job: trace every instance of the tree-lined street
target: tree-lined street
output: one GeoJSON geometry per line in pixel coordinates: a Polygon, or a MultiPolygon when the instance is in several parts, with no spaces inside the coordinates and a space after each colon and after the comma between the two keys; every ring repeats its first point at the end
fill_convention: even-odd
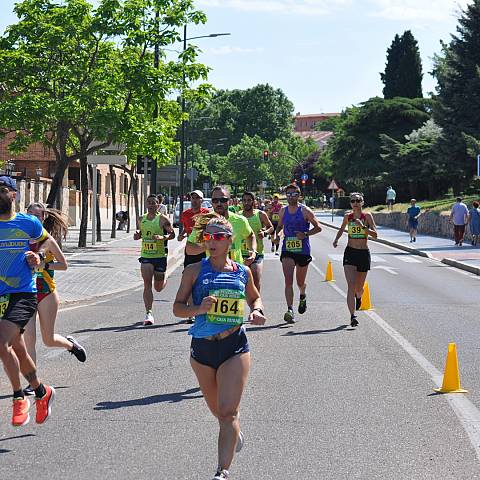
{"type": "MultiPolygon", "coordinates": [[[[231,467],[235,478],[252,479],[262,473],[263,478],[352,478],[467,479],[478,478],[478,457],[461,422],[445,396],[433,395],[435,385],[427,372],[368,313],[359,314],[360,326],[354,330],[348,326],[348,312],[341,292],[346,292],[340,260],[342,242],[336,251],[331,245],[335,230],[326,228],[322,234],[312,238],[314,263],[307,280],[308,309],[295,325],[287,326],[282,319],[284,308],[283,291],[278,282],[282,270],[277,256],[266,253],[263,295],[268,322],[265,327],[248,328],[253,357],[253,370],[242,405],[242,423],[247,443],[231,467]],[[333,262],[334,284],[322,282],[327,260],[333,262]]],[[[41,373],[58,387],[54,418],[42,427],[31,424],[20,431],[2,425],[0,443],[2,473],[15,474],[36,468],[38,478],[54,478],[67,473],[73,464],[80,477],[107,478],[206,478],[214,465],[217,428],[205,406],[188,363],[189,348],[188,327],[172,316],[171,308],[182,270],[176,269],[164,291],[155,297],[156,326],[143,329],[141,291],[137,288],[94,303],[63,308],[58,324],[62,332],[72,332],[89,348],[89,363],[80,366],[61,351],[40,349],[41,373]]],[[[373,269],[369,277],[374,312],[442,373],[448,342],[457,343],[463,385],[477,410],[480,406],[479,376],[476,362],[479,300],[473,294],[480,278],[460,273],[436,262],[378,244],[372,244],[373,269]]],[[[8,418],[10,402],[8,386],[2,381],[0,416],[8,418]]],[[[479,419],[466,418],[467,425],[479,419]]]]}

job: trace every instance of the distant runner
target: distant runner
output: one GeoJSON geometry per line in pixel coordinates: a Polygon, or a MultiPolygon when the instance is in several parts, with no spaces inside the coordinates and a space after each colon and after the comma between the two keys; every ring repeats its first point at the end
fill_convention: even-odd
{"type": "Polygon", "coordinates": [[[304,314],[307,308],[306,297],[306,278],[308,271],[308,264],[312,261],[309,237],[318,233],[322,230],[319,222],[310,208],[299,203],[300,189],[296,184],[286,186],[286,194],[288,205],[280,211],[278,226],[276,230],[277,239],[283,228],[284,236],[282,247],[281,259],[285,281],[285,295],[287,306],[287,311],[284,315],[284,321],[288,323],[295,323],[295,318],[293,307],[294,294],[293,287],[293,277],[296,272],[296,279],[300,292],[300,299],[298,309],[298,314],[304,314]],[[309,228],[312,223],[313,229],[309,228]]]}
{"type": "MultiPolygon", "coordinates": [[[[256,258],[250,265],[255,284],[259,292],[261,288],[261,280],[263,268],[264,250],[264,244],[263,239],[275,231],[266,213],[260,210],[254,209],[254,194],[251,192],[245,192],[242,197],[243,211],[240,212],[248,221],[256,237],[257,249],[256,258]]],[[[249,252],[246,243],[242,242],[242,254],[245,258],[249,256],[249,252]]]]}
{"type": "MultiPolygon", "coordinates": [[[[270,204],[268,212],[269,216],[275,232],[277,229],[278,224],[281,210],[283,206],[279,199],[279,194],[273,194],[273,200],[270,204]]],[[[278,253],[280,242],[278,238],[276,239],[274,235],[272,235],[271,240],[272,240],[271,251],[278,255],[278,253]]]]}
{"type": "Polygon", "coordinates": [[[364,286],[365,281],[371,264],[370,252],[367,245],[368,237],[377,238],[376,226],[373,218],[371,214],[362,212],[363,203],[364,199],[361,193],[354,192],[350,196],[350,200],[353,211],[345,215],[341,226],[332,245],[336,248],[339,240],[345,230],[348,229],[348,242],[345,251],[343,261],[345,276],[348,284],[347,303],[351,318],[350,325],[354,327],[358,326],[358,321],[354,311],[360,309],[364,286]]]}
{"type": "Polygon", "coordinates": [[[139,259],[144,286],[143,296],[146,312],[145,318],[143,324],[147,326],[153,325],[154,321],[152,310],[153,300],[152,281],[155,289],[158,293],[165,288],[166,282],[167,258],[168,254],[167,241],[175,238],[175,233],[167,216],[157,213],[159,206],[159,202],[156,195],[151,195],[147,197],[146,207],[148,212],[140,219],[140,230],[134,233],[134,240],[142,240],[141,256],[139,259]]]}

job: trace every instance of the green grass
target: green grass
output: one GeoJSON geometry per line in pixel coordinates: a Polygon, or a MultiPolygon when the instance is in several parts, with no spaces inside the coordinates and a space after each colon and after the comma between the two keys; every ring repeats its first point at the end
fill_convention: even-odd
{"type": "MultiPolygon", "coordinates": [[[[422,208],[422,212],[428,210],[439,214],[442,212],[450,212],[452,206],[455,202],[455,197],[451,197],[432,200],[417,201],[417,204],[422,208]]],[[[398,203],[393,206],[393,211],[398,212],[405,212],[410,205],[410,202],[406,203],[398,203]]],[[[473,200],[479,200],[479,195],[471,195],[462,197],[465,204],[470,208],[473,200]]],[[[375,212],[387,211],[386,205],[375,205],[366,209],[375,212]]]]}

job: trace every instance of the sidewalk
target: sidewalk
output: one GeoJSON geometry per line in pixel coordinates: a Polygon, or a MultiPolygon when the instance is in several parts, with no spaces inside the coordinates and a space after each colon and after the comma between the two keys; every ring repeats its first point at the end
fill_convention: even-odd
{"type": "MultiPolygon", "coordinates": [[[[91,232],[89,229],[88,233],[89,247],[80,249],[75,248],[74,231],[64,246],[69,266],[68,270],[56,272],[55,278],[60,299],[62,305],[89,300],[133,289],[143,284],[138,259],[140,255],[140,241],[133,240],[133,230],[129,235],[120,230],[118,239],[110,239],[110,230],[106,231],[102,238],[106,241],[91,247],[91,232]]],[[[168,274],[183,258],[183,244],[175,240],[169,241],[168,274]]]]}
{"type": "MultiPolygon", "coordinates": [[[[410,243],[409,233],[396,230],[381,226],[377,226],[379,242],[396,247],[414,254],[435,259],[449,265],[480,275],[480,247],[475,247],[466,244],[462,247],[455,246],[453,240],[443,238],[424,235],[418,235],[416,243],[410,243]]],[[[343,216],[334,216],[332,221],[332,217],[330,212],[323,211],[316,211],[316,215],[320,220],[322,224],[339,228],[342,222],[343,216]]]]}

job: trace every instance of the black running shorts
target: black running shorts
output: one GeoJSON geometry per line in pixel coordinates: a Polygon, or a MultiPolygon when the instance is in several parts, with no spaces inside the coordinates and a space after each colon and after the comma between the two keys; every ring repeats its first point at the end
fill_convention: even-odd
{"type": "Polygon", "coordinates": [[[343,261],[343,265],[351,265],[357,267],[357,272],[366,272],[370,270],[371,266],[371,257],[369,249],[358,249],[351,247],[347,246],[344,253],[343,261]]]}
{"type": "Polygon", "coordinates": [[[22,292],[20,293],[9,293],[9,302],[1,321],[8,321],[17,325],[22,333],[23,333],[25,327],[29,321],[36,312],[37,308],[37,293],[22,292]]]}

